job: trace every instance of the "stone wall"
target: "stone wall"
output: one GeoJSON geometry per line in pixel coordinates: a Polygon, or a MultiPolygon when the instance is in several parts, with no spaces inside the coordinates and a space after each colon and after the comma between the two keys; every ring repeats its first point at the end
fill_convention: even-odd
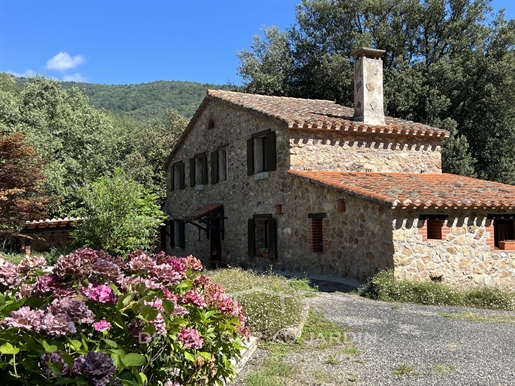
{"type": "Polygon", "coordinates": [[[387,137],[361,134],[361,135],[350,135],[345,133],[317,130],[295,130],[290,130],[290,167],[295,170],[363,171],[384,172],[441,173],[440,139],[436,138],[407,136],[393,136],[387,137]]]}
{"type": "Polygon", "coordinates": [[[503,251],[493,247],[493,220],[488,220],[486,212],[450,211],[446,213],[449,217],[444,224],[445,231],[443,240],[425,240],[425,221],[418,220],[419,213],[410,212],[401,216],[394,223],[393,239],[394,247],[395,277],[413,280],[434,280],[462,287],[479,286],[496,286],[507,289],[515,289],[515,251],[503,251]]]}

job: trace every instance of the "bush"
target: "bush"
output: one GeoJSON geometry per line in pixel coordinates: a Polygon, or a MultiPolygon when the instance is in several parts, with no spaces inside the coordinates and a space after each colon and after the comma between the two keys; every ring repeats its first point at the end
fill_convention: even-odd
{"type": "Polygon", "coordinates": [[[396,302],[415,303],[429,305],[441,305],[464,306],[491,309],[515,310],[515,293],[508,291],[503,291],[497,288],[487,287],[468,289],[462,289],[436,282],[416,282],[408,280],[396,280],[392,271],[383,271],[378,274],[359,290],[360,295],[374,299],[385,301],[396,302]]]}
{"type": "Polygon", "coordinates": [[[126,261],[89,249],[82,249],[58,259],[52,273],[44,274],[45,262],[43,257],[26,258],[18,266],[0,258],[0,375],[3,385],[18,385],[91,384],[96,386],[107,385],[215,385],[234,376],[234,368],[229,359],[238,357],[243,346],[241,338],[249,335],[241,305],[226,295],[224,289],[199,272],[202,268],[200,261],[191,256],[184,258],[166,256],[162,253],[152,257],[141,251],[131,253],[126,261]]]}

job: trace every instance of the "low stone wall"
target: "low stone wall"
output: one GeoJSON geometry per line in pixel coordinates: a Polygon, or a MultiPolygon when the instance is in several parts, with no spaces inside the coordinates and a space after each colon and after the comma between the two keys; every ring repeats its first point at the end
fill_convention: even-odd
{"type": "Polygon", "coordinates": [[[444,226],[449,229],[443,240],[424,240],[424,223],[418,219],[418,213],[410,214],[414,220],[405,219],[395,221],[393,234],[395,273],[396,278],[404,278],[417,281],[424,280],[432,280],[462,287],[496,286],[501,288],[515,290],[515,251],[505,251],[493,248],[493,229],[492,220],[488,220],[485,213],[478,213],[474,215],[468,215],[464,212],[457,215],[450,212],[444,226]]]}

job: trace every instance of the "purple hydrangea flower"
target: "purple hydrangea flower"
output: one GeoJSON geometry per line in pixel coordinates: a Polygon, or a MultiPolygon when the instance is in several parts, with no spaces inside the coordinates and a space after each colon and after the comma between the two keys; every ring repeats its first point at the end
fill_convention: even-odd
{"type": "Polygon", "coordinates": [[[70,317],[72,321],[78,324],[93,323],[95,316],[94,314],[82,300],[74,299],[67,297],[60,299],[54,299],[50,307],[52,314],[65,313],[70,317]]]}
{"type": "Polygon", "coordinates": [[[44,311],[40,310],[31,310],[29,306],[24,306],[10,313],[10,316],[3,319],[2,324],[5,328],[12,327],[17,328],[21,328],[30,331],[39,331],[41,321],[44,316],[44,311]]]}
{"type": "Polygon", "coordinates": [[[206,303],[204,299],[198,292],[194,290],[191,290],[187,292],[182,296],[181,295],[180,301],[184,304],[192,304],[200,308],[202,308],[206,307],[206,303]]]}
{"type": "Polygon", "coordinates": [[[55,291],[56,290],[61,287],[61,279],[58,275],[52,274],[46,274],[39,277],[36,282],[33,291],[35,295],[40,295],[55,291]]]}
{"type": "Polygon", "coordinates": [[[44,316],[40,326],[40,331],[45,332],[50,335],[58,336],[62,336],[77,333],[75,325],[69,316],[65,313],[52,314],[51,312],[47,312],[44,316]]]}
{"type": "Polygon", "coordinates": [[[112,288],[106,285],[95,285],[90,282],[88,289],[83,290],[84,293],[90,300],[102,303],[112,305],[117,303],[118,297],[114,293],[112,288]]]}
{"type": "Polygon", "coordinates": [[[103,386],[107,385],[110,381],[116,370],[116,366],[114,366],[113,362],[110,356],[103,352],[89,352],[86,357],[83,366],[84,371],[90,375],[92,384],[96,386],[103,386]]]}

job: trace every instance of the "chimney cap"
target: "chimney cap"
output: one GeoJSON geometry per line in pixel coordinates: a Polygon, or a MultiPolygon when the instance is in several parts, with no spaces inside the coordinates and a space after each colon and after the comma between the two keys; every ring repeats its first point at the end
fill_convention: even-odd
{"type": "Polygon", "coordinates": [[[363,47],[351,53],[351,56],[357,58],[365,56],[366,57],[372,59],[379,58],[387,51],[383,50],[363,47]]]}

